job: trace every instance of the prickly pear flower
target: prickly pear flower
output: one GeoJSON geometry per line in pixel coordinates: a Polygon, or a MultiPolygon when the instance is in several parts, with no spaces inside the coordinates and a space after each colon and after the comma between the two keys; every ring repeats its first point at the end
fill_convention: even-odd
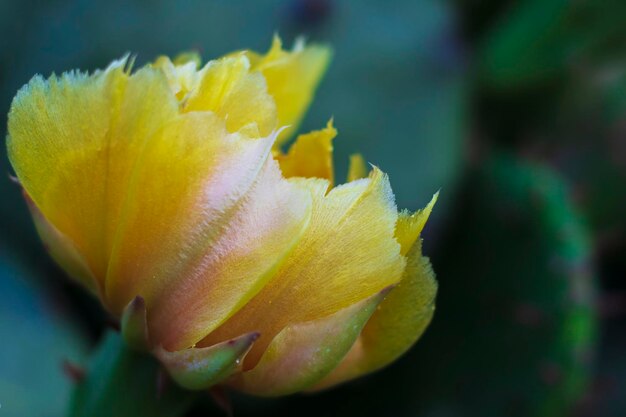
{"type": "Polygon", "coordinates": [[[292,51],[285,51],[277,37],[267,54],[240,51],[209,62],[200,69],[199,58],[190,54],[171,60],[165,56],[133,72],[131,60],[125,57],[90,75],[74,71],[45,79],[37,75],[17,93],[8,116],[8,154],[30,207],[39,234],[55,260],[76,280],[95,294],[109,312],[121,319],[122,333],[128,344],[152,352],[181,386],[191,389],[204,389],[219,383],[256,395],[271,396],[324,388],[382,368],[403,354],[423,333],[433,314],[436,285],[429,261],[422,256],[420,235],[437,197],[420,212],[397,212],[388,178],[375,166],[368,174],[361,156],[352,156],[348,182],[335,187],[332,154],[336,131],[331,121],[321,130],[299,135],[286,153],[279,147],[298,126],[331,56],[326,47],[298,42],[292,51]]]}

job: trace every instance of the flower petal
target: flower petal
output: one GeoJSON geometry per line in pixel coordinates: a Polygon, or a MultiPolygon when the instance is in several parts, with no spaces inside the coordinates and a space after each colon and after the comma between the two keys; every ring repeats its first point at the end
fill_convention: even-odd
{"type": "Polygon", "coordinates": [[[276,162],[270,157],[273,138],[253,139],[227,132],[223,120],[210,112],[194,112],[181,115],[156,135],[137,166],[118,235],[111,258],[106,285],[107,297],[112,311],[119,313],[137,293],[146,299],[151,340],[171,351],[183,349],[196,343],[224,321],[260,290],[299,239],[309,221],[311,205],[309,194],[283,178],[276,162]]]}
{"type": "Polygon", "coordinates": [[[275,35],[271,48],[266,54],[261,56],[251,52],[247,53],[252,63],[252,69],[260,71],[266,79],[269,93],[274,98],[277,109],[279,127],[290,126],[281,133],[277,140],[277,146],[290,138],[297,129],[312,99],[314,93],[330,61],[331,53],[330,48],[319,45],[311,45],[305,46],[303,40],[298,40],[291,51],[282,50],[282,43],[279,37],[275,35]]]}
{"type": "Polygon", "coordinates": [[[357,154],[350,155],[348,172],[347,179],[348,182],[367,177],[368,174],[366,164],[361,154],[357,154]]]}
{"type": "Polygon", "coordinates": [[[202,70],[201,80],[198,87],[190,93],[189,97],[184,107],[184,111],[212,111],[225,119],[228,132],[235,132],[253,123],[258,131],[258,136],[268,136],[277,127],[276,106],[272,97],[268,94],[266,81],[260,73],[250,71],[250,64],[248,58],[243,54],[238,54],[209,62],[202,70]]]}
{"type": "Polygon", "coordinates": [[[44,245],[55,262],[62,267],[70,277],[83,285],[95,294],[102,294],[102,288],[89,269],[83,257],[76,249],[73,243],[64,235],[57,230],[43,215],[35,205],[31,198],[24,192],[24,196],[33,218],[36,229],[44,245]]]}
{"type": "Polygon", "coordinates": [[[333,164],[333,148],[332,141],[337,134],[337,130],[333,127],[331,119],[324,129],[311,132],[307,134],[299,135],[295,143],[290,147],[289,152],[285,155],[278,155],[277,158],[283,175],[288,178],[293,177],[319,178],[328,179],[332,188],[334,179],[333,164]]]}
{"type": "Polygon", "coordinates": [[[256,366],[252,369],[235,375],[229,384],[242,391],[257,395],[272,396],[284,395],[300,391],[319,381],[331,372],[348,352],[367,321],[391,288],[390,287],[368,298],[343,309],[329,316],[312,321],[288,325],[274,338],[256,366]]]}
{"type": "Polygon", "coordinates": [[[162,72],[151,68],[145,68],[131,76],[123,70],[127,61],[117,61],[104,71],[90,76],[70,72],[46,81],[36,76],[14,99],[9,116],[9,136],[7,145],[12,164],[26,191],[48,222],[69,239],[83,257],[93,275],[100,278],[105,276],[111,242],[116,230],[121,205],[134,164],[152,133],[177,113],[178,105],[162,72]]]}
{"type": "Polygon", "coordinates": [[[406,211],[401,212],[398,217],[395,234],[396,238],[401,246],[401,253],[404,255],[408,253],[419,237],[426,223],[439,196],[439,191],[433,195],[431,200],[426,207],[411,214],[406,211]]]}
{"type": "Polygon", "coordinates": [[[311,222],[303,237],[277,273],[257,295],[226,323],[202,341],[201,345],[210,344],[253,330],[259,331],[261,336],[246,359],[246,369],[253,368],[271,341],[282,329],[291,324],[314,320],[334,313],[376,293],[386,287],[399,281],[405,266],[405,259],[399,253],[400,246],[393,237],[397,214],[387,177],[376,168],[370,177],[334,188],[327,194],[328,182],[324,180],[310,179],[293,179],[294,183],[309,189],[313,198],[313,206],[311,222]]]}
{"type": "Polygon", "coordinates": [[[191,348],[173,352],[169,352],[159,346],[154,352],[157,357],[163,364],[172,378],[182,387],[193,390],[201,390],[206,389],[224,380],[239,370],[243,359],[255,341],[258,337],[258,333],[249,333],[216,345],[204,348],[191,348]]]}
{"type": "Polygon", "coordinates": [[[190,54],[178,56],[173,63],[168,56],[161,56],[156,59],[152,65],[156,68],[162,70],[166,77],[172,91],[180,102],[185,99],[187,94],[197,88],[200,80],[200,73],[197,71],[199,63],[199,56],[190,54]]]}
{"type": "Polygon", "coordinates": [[[341,364],[329,375],[317,384],[313,389],[318,390],[355,378],[382,368],[395,360],[409,349],[421,336],[430,322],[434,313],[434,302],[437,290],[437,285],[434,273],[428,259],[421,255],[421,242],[417,241],[409,253],[407,265],[403,278],[380,305],[365,326],[359,338],[341,364]]]}

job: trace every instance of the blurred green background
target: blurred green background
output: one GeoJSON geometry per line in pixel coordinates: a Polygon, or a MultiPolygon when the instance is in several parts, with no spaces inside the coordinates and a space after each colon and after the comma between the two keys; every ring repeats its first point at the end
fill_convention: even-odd
{"type": "MultiPolygon", "coordinates": [[[[233,394],[232,403],[236,416],[302,416],[549,417],[626,416],[626,20],[626,2],[619,0],[402,0],[387,2],[371,0],[181,0],[110,0],[0,0],[0,113],[7,114],[13,94],[34,75],[77,69],[93,70],[128,52],[136,54],[139,65],[161,55],[195,49],[207,60],[239,48],[265,51],[277,31],[289,46],[297,35],[332,45],[335,56],[301,130],[319,129],[332,116],[340,133],[335,143],[338,182],[346,176],[348,155],[357,151],[389,174],[400,208],[417,209],[441,188],[441,198],[425,233],[425,253],[431,257],[441,285],[435,318],[424,337],[405,357],[381,372],[324,393],[264,401],[233,394]]],[[[66,280],[39,243],[18,187],[9,180],[11,169],[2,146],[0,173],[0,416],[65,416],[73,382],[71,363],[81,363],[111,322],[94,300],[66,280]]],[[[208,395],[188,415],[226,415],[208,395]]]]}

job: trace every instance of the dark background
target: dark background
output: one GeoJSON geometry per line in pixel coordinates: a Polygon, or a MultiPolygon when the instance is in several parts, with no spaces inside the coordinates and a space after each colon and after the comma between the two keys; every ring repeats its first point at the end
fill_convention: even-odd
{"type": "MultiPolygon", "coordinates": [[[[357,151],[390,175],[399,208],[419,209],[441,188],[441,197],[425,233],[425,253],[431,257],[441,285],[435,318],[430,328],[411,352],[390,367],[373,375],[322,394],[293,396],[278,400],[260,400],[234,395],[235,415],[488,417],[545,416],[621,416],[626,414],[626,33],[626,3],[622,0],[400,0],[396,1],[300,0],[68,1],[0,0],[0,113],[7,114],[13,94],[35,74],[58,73],[75,68],[94,70],[131,51],[140,65],[162,54],[175,55],[184,50],[197,50],[207,60],[239,48],[266,51],[276,31],[289,47],[296,36],[333,45],[334,58],[301,130],[319,129],[332,116],[339,131],[335,144],[338,183],[346,176],[348,155],[357,151]]],[[[83,362],[109,321],[96,302],[66,280],[39,243],[18,187],[9,180],[10,167],[2,146],[0,170],[0,416],[62,416],[73,384],[63,368],[64,361],[83,362]]],[[[189,415],[223,415],[207,396],[189,415]]]]}

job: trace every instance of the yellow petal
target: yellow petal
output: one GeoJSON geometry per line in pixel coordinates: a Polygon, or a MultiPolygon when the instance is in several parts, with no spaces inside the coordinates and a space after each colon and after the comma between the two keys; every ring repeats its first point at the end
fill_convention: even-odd
{"type": "Polygon", "coordinates": [[[329,375],[315,386],[315,390],[322,389],[377,370],[389,364],[408,350],[421,336],[430,322],[434,313],[434,302],[437,290],[437,284],[429,260],[421,255],[421,244],[418,240],[409,253],[406,270],[401,281],[380,305],[366,325],[361,335],[341,364],[329,375]]]}
{"type": "Polygon", "coordinates": [[[313,206],[311,222],[303,237],[278,272],[255,297],[227,322],[201,343],[212,344],[251,331],[259,331],[261,336],[246,359],[246,368],[254,367],[273,338],[289,324],[311,321],[332,314],[380,291],[384,288],[398,282],[404,269],[405,259],[399,253],[399,245],[393,236],[397,214],[387,177],[376,169],[369,178],[339,186],[327,193],[328,181],[312,179],[292,179],[296,183],[310,190],[313,200],[313,206]]]}
{"type": "Polygon", "coordinates": [[[433,195],[431,200],[425,208],[410,214],[406,211],[401,212],[398,216],[398,220],[395,234],[397,239],[401,246],[401,252],[403,255],[407,254],[419,237],[426,223],[439,196],[439,191],[433,195]]]}
{"type": "Polygon", "coordinates": [[[276,162],[271,157],[272,137],[252,139],[227,132],[223,121],[213,113],[193,112],[180,115],[155,135],[136,168],[109,266],[106,288],[110,309],[119,314],[126,304],[138,294],[146,300],[151,341],[173,351],[191,346],[224,321],[259,291],[298,240],[308,223],[311,206],[309,194],[282,177],[276,162]]]}
{"type": "Polygon", "coordinates": [[[350,155],[348,172],[347,181],[350,182],[358,179],[365,178],[368,174],[366,165],[362,155],[358,154],[350,155]]]}
{"type": "Polygon", "coordinates": [[[251,370],[235,375],[230,384],[239,390],[256,395],[267,396],[285,395],[303,390],[319,381],[331,372],[348,352],[367,321],[388,292],[388,288],[375,295],[357,303],[327,317],[308,322],[289,325],[280,332],[272,341],[257,365],[251,370]]]}
{"type": "Polygon", "coordinates": [[[235,132],[251,124],[255,126],[261,136],[267,136],[277,127],[276,106],[272,97],[268,94],[266,81],[260,73],[250,71],[250,63],[245,54],[238,54],[209,62],[201,72],[201,80],[197,88],[190,93],[184,108],[185,112],[198,111],[212,111],[224,119],[229,132],[235,132]]]}
{"type": "Polygon", "coordinates": [[[92,274],[82,256],[76,249],[74,245],[66,236],[61,233],[46,219],[27,194],[25,192],[24,195],[33,218],[36,229],[41,239],[50,255],[64,270],[69,276],[83,285],[95,294],[101,294],[103,289],[101,285],[92,274]]]}
{"type": "Polygon", "coordinates": [[[160,69],[166,76],[171,89],[179,101],[184,100],[188,94],[198,86],[200,79],[200,75],[198,71],[199,59],[196,55],[186,56],[180,55],[173,63],[168,56],[161,56],[157,58],[153,64],[153,67],[160,69]]]}
{"type": "Polygon", "coordinates": [[[284,176],[288,178],[292,177],[319,178],[328,179],[332,188],[334,179],[333,164],[333,148],[332,141],[337,133],[336,129],[332,126],[332,119],[324,129],[312,132],[307,134],[299,135],[295,143],[290,147],[289,152],[285,155],[278,155],[277,158],[284,176]]]}
{"type": "Polygon", "coordinates": [[[195,69],[199,69],[202,63],[202,59],[200,55],[197,51],[189,51],[183,52],[178,54],[172,61],[174,65],[179,66],[183,66],[193,62],[195,69]]]}
{"type": "Polygon", "coordinates": [[[72,72],[46,80],[36,77],[18,93],[13,102],[9,117],[8,151],[13,166],[26,191],[49,222],[70,241],[85,260],[93,275],[101,279],[105,275],[111,244],[119,220],[121,202],[126,192],[129,177],[137,158],[152,134],[177,113],[178,105],[162,72],[151,68],[145,68],[131,76],[124,71],[125,61],[117,61],[106,70],[89,76],[72,72]]]}
{"type": "Polygon", "coordinates": [[[252,69],[260,71],[267,81],[268,91],[275,101],[278,115],[278,123],[280,127],[288,126],[278,137],[276,145],[278,146],[293,135],[309,106],[316,89],[330,61],[331,53],[330,48],[319,45],[311,45],[305,46],[303,40],[298,40],[291,51],[283,50],[280,38],[275,36],[270,50],[263,56],[252,53],[248,53],[252,62],[252,69]]]}

